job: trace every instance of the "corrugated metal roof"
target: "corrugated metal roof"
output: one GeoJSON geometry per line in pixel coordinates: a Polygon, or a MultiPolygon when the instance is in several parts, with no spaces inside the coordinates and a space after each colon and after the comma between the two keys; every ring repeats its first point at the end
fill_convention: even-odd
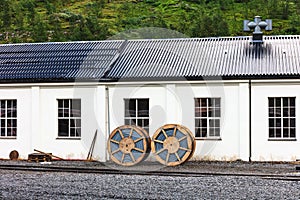
{"type": "Polygon", "coordinates": [[[100,79],[104,74],[106,70],[116,58],[119,54],[119,49],[124,41],[103,41],[101,42],[76,42],[54,43],[23,44],[5,45],[0,45],[0,80],[31,80],[38,79],[36,80],[67,79],[100,79]]]}
{"type": "Polygon", "coordinates": [[[27,80],[31,81],[72,80],[76,79],[103,80],[129,79],[133,80],[175,78],[184,78],[199,79],[203,77],[225,77],[234,79],[239,78],[256,76],[264,78],[268,76],[281,77],[296,77],[300,75],[300,36],[265,36],[263,45],[259,46],[251,44],[251,37],[204,38],[167,39],[133,40],[81,42],[51,43],[25,44],[0,45],[0,81],[11,81],[15,82],[27,80]]]}
{"type": "Polygon", "coordinates": [[[121,55],[107,75],[107,78],[141,79],[146,78],[165,78],[188,77],[192,78],[203,77],[213,77],[220,76],[224,77],[251,76],[294,76],[300,74],[300,36],[265,36],[263,45],[255,45],[251,44],[251,37],[206,38],[169,39],[153,40],[137,40],[129,41],[126,47],[121,55]]]}

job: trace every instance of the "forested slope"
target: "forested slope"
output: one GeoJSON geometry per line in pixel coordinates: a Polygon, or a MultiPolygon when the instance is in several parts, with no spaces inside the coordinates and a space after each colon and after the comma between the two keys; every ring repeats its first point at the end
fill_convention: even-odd
{"type": "MultiPolygon", "coordinates": [[[[273,31],[266,33],[271,35],[288,34],[300,34],[300,0],[129,0],[125,1],[109,0],[36,0],[1,0],[0,15],[0,43],[38,42],[57,41],[69,41],[104,40],[114,35],[127,30],[132,30],[147,27],[158,27],[176,31],[184,34],[189,37],[204,37],[227,36],[250,35],[242,31],[242,23],[244,19],[253,20],[254,16],[259,15],[266,19],[268,18],[273,19],[273,31]]],[[[135,37],[139,37],[138,32],[135,37]]]]}

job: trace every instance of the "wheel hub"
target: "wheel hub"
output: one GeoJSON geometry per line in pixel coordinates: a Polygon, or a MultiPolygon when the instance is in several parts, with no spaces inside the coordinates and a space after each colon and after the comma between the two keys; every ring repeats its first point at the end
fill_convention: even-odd
{"type": "Polygon", "coordinates": [[[133,139],[129,138],[123,138],[120,142],[120,146],[119,144],[120,150],[124,153],[130,153],[131,151],[135,146],[133,139]]]}
{"type": "Polygon", "coordinates": [[[180,146],[179,142],[177,138],[172,136],[173,137],[169,137],[164,141],[163,146],[164,148],[168,150],[169,153],[173,153],[177,152],[180,146]]]}

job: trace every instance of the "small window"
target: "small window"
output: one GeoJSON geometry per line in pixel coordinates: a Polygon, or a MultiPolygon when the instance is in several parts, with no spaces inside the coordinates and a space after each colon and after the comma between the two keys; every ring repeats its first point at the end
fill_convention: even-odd
{"type": "Polygon", "coordinates": [[[143,128],[148,132],[149,132],[149,99],[124,99],[125,107],[125,122],[123,122],[127,125],[134,125],[139,126],[143,128]]]}
{"type": "Polygon", "coordinates": [[[17,135],[17,100],[0,100],[0,129],[1,137],[10,138],[15,138],[17,135]]]}
{"type": "Polygon", "coordinates": [[[221,107],[221,99],[219,98],[195,98],[195,137],[198,138],[219,138],[220,136],[220,129],[221,107]]]}
{"type": "Polygon", "coordinates": [[[81,136],[81,100],[79,99],[58,99],[58,137],[69,138],[80,138],[81,136]]]}
{"type": "Polygon", "coordinates": [[[269,97],[268,99],[269,119],[268,117],[269,129],[269,138],[272,139],[292,139],[296,138],[296,114],[295,102],[296,98],[294,97],[269,97]]]}

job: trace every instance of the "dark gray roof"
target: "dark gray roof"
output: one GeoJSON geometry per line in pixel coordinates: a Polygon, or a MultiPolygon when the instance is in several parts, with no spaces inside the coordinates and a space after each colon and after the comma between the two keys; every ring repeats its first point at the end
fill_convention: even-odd
{"type": "Polygon", "coordinates": [[[119,55],[119,50],[123,42],[124,41],[112,41],[108,42],[77,42],[55,43],[22,44],[6,45],[0,45],[0,80],[4,81],[15,80],[42,80],[47,81],[47,80],[92,79],[100,79],[104,74],[107,69],[119,55]]]}
{"type": "Polygon", "coordinates": [[[251,37],[206,38],[174,39],[150,40],[141,40],[129,41],[125,49],[107,76],[109,78],[118,78],[129,79],[189,77],[189,78],[210,77],[214,77],[218,76],[235,78],[238,77],[264,76],[294,76],[300,74],[300,36],[265,36],[263,45],[255,45],[251,44],[251,37]]]}
{"type": "Polygon", "coordinates": [[[203,38],[169,39],[159,39],[106,41],[84,42],[49,43],[25,44],[0,45],[0,82],[4,82],[11,81],[15,82],[24,81],[54,81],[63,80],[68,81],[76,79],[109,81],[121,79],[140,80],[152,79],[156,80],[172,78],[176,79],[181,78],[200,79],[204,77],[220,77],[233,79],[254,77],[265,78],[269,77],[278,78],[287,78],[294,77],[298,78],[300,74],[300,36],[265,36],[263,45],[255,45],[251,44],[251,37],[203,38]]]}

